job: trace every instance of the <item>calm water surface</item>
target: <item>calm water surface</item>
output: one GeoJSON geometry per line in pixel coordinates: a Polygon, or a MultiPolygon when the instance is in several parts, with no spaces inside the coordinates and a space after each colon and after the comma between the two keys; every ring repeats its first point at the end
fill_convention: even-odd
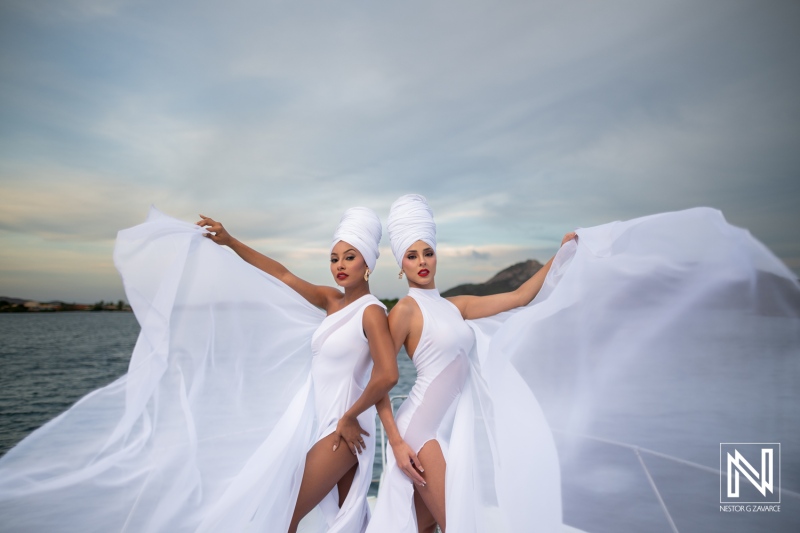
{"type": "MultiPolygon", "coordinates": [[[[71,406],[76,401],[86,394],[113,381],[125,373],[140,329],[133,313],[121,312],[64,312],[56,313],[0,314],[0,456],[31,432],[71,406]]],[[[390,395],[408,394],[417,374],[413,365],[403,350],[398,357],[401,377],[390,395]]],[[[383,463],[378,449],[376,467],[376,478],[383,463]]]]}

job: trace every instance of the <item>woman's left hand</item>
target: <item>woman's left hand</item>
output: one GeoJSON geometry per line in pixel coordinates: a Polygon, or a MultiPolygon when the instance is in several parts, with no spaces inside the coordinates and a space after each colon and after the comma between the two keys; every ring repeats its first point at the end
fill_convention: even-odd
{"type": "Polygon", "coordinates": [[[201,220],[196,223],[197,225],[202,227],[207,230],[206,237],[221,245],[230,245],[233,239],[221,223],[209,217],[200,214],[201,220]]]}
{"type": "Polygon", "coordinates": [[[578,236],[577,236],[576,232],[569,232],[564,236],[562,240],[561,245],[562,246],[569,241],[575,239],[576,241],[578,236]]]}
{"type": "Polygon", "coordinates": [[[337,449],[343,440],[354,455],[363,451],[366,447],[363,436],[369,436],[369,433],[362,428],[355,417],[345,414],[339,421],[336,429],[333,434],[335,443],[333,447],[333,452],[337,449]]]}

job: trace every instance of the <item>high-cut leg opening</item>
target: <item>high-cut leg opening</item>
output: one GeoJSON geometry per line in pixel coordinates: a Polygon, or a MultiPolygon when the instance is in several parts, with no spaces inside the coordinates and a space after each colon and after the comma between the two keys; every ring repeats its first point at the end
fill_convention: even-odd
{"type": "Polygon", "coordinates": [[[402,438],[418,453],[429,440],[437,440],[444,450],[446,450],[452,426],[456,402],[461,393],[468,374],[469,363],[466,357],[456,357],[434,378],[422,395],[422,400],[410,414],[410,418],[402,438]]]}

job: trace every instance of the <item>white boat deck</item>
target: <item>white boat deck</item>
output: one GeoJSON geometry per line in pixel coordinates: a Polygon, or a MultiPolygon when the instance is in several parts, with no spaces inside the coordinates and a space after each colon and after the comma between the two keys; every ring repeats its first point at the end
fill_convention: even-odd
{"type": "MultiPolygon", "coordinates": [[[[584,531],[570,526],[563,523],[560,533],[588,533],[584,531]]],[[[375,496],[368,496],[368,503],[371,510],[374,509],[377,499],[375,496]]]]}

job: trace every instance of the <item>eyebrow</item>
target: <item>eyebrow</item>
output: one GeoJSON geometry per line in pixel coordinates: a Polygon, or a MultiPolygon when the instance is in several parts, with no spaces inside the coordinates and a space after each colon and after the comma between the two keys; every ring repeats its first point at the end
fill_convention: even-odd
{"type": "MultiPolygon", "coordinates": [[[[419,253],[418,251],[414,249],[411,249],[406,252],[407,253],[419,253]]],[[[429,247],[427,248],[425,248],[421,251],[425,252],[429,251],[433,251],[433,249],[429,247]]]]}
{"type": "MultiPolygon", "coordinates": [[[[355,249],[353,248],[346,250],[342,253],[345,254],[351,251],[355,251],[355,249]]],[[[331,255],[338,255],[337,253],[333,252],[331,252],[331,255]]]]}

